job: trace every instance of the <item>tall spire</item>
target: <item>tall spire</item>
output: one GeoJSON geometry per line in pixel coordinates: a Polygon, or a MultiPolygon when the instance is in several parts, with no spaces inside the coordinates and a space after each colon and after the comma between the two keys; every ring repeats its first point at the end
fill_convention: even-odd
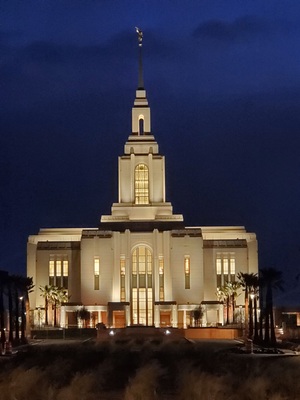
{"type": "Polygon", "coordinates": [[[143,91],[144,87],[143,74],[142,55],[142,47],[143,33],[141,29],[137,27],[136,28],[136,32],[138,36],[139,50],[139,66],[138,85],[138,90],[142,89],[143,91]]]}

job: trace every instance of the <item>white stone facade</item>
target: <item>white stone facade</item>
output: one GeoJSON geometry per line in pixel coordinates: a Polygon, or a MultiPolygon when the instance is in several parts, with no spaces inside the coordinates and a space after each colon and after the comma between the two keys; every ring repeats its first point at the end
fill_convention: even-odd
{"type": "MultiPolygon", "coordinates": [[[[217,286],[227,281],[234,281],[238,272],[258,273],[257,241],[255,234],[246,232],[245,227],[184,227],[183,215],[174,215],[171,203],[166,201],[165,160],[151,131],[150,110],[144,89],[138,89],[132,113],[132,133],[125,144],[124,153],[119,159],[118,202],[112,205],[111,215],[102,215],[99,228],[73,229],[41,229],[37,235],[29,236],[27,250],[27,275],[33,277],[35,290],[30,296],[30,304],[37,324],[37,315],[44,306],[44,301],[39,292],[39,287],[47,285],[65,286],[70,297],[69,303],[60,308],[59,321],[60,326],[70,326],[78,324],[74,312],[83,305],[91,312],[90,327],[102,321],[107,325],[117,327],[136,324],[161,326],[186,327],[192,324],[191,312],[198,307],[202,307],[204,314],[202,320],[203,325],[224,324],[224,311],[216,296],[217,286]]],[[[237,300],[237,305],[244,303],[241,295],[237,300]]]]}

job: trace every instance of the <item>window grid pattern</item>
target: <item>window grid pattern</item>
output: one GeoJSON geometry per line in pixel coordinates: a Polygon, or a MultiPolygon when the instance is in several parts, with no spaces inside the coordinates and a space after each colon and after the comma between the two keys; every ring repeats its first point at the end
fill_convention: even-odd
{"type": "Polygon", "coordinates": [[[65,256],[55,255],[54,255],[50,257],[49,264],[49,285],[51,286],[55,286],[62,287],[66,289],[68,289],[68,261],[65,256]]]}
{"type": "Polygon", "coordinates": [[[131,286],[132,287],[131,294],[132,320],[132,324],[153,325],[153,290],[152,267],[152,255],[150,250],[145,246],[140,246],[135,248],[132,255],[132,263],[131,286]]]}
{"type": "Polygon", "coordinates": [[[218,254],[216,260],[216,267],[217,283],[217,287],[221,287],[222,286],[228,282],[232,282],[235,281],[236,267],[236,262],[234,254],[230,254],[226,253],[224,254],[218,254]]]}
{"type": "Polygon", "coordinates": [[[149,204],[149,174],[148,167],[144,164],[140,164],[136,166],[135,171],[135,204],[149,204]]]}

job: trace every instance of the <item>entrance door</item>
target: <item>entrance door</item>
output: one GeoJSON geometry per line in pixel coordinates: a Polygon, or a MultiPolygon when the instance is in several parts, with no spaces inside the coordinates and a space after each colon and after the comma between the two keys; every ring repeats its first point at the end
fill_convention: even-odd
{"type": "Polygon", "coordinates": [[[113,311],[113,326],[116,328],[124,328],[125,326],[125,315],[124,311],[113,311]]]}
{"type": "Polygon", "coordinates": [[[131,324],[149,325],[153,325],[153,297],[152,260],[152,254],[149,248],[143,245],[142,245],[135,248],[132,254],[132,264],[131,287],[131,324]]]}
{"type": "Polygon", "coordinates": [[[160,326],[163,327],[167,327],[171,326],[171,311],[161,311],[160,314],[160,326]]]}

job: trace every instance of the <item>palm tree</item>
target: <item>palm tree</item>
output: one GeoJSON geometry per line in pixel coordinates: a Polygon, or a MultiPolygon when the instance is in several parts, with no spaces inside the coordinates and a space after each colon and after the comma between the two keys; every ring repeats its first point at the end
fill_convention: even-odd
{"type": "Polygon", "coordinates": [[[28,313],[29,307],[29,295],[33,290],[34,286],[32,277],[22,277],[19,281],[19,285],[21,304],[21,341],[25,342],[26,338],[26,317],[30,314],[28,313]]]}
{"type": "Polygon", "coordinates": [[[20,302],[22,291],[22,284],[23,276],[17,275],[11,275],[11,280],[13,296],[14,308],[14,312],[15,332],[15,341],[18,345],[20,338],[20,325],[19,321],[20,311],[20,302]]]}
{"type": "Polygon", "coordinates": [[[218,300],[219,301],[224,303],[225,301],[226,303],[226,324],[228,324],[229,316],[229,307],[228,300],[229,298],[227,288],[224,286],[219,286],[221,287],[217,287],[217,291],[216,293],[218,300]]]}
{"type": "Polygon", "coordinates": [[[39,288],[41,292],[40,296],[41,296],[44,298],[45,302],[45,325],[48,325],[48,315],[49,303],[51,302],[52,290],[53,287],[49,285],[44,285],[46,286],[40,286],[40,288],[39,288]]]}
{"type": "Polygon", "coordinates": [[[250,319],[249,316],[249,295],[253,287],[253,283],[258,274],[250,273],[245,273],[239,272],[237,276],[238,279],[245,292],[245,336],[251,338],[253,333],[253,324],[252,305],[252,301],[250,304],[251,308],[250,319]]]}
{"type": "Polygon", "coordinates": [[[261,275],[265,289],[266,289],[265,298],[265,314],[264,312],[265,320],[265,337],[264,339],[266,343],[271,343],[272,345],[276,345],[275,327],[274,323],[273,308],[273,290],[283,290],[282,272],[274,268],[267,268],[261,270],[261,275]]]}
{"type": "Polygon", "coordinates": [[[7,287],[8,306],[9,316],[9,342],[13,342],[14,321],[14,317],[13,300],[13,279],[10,275],[9,277],[7,287]]]}
{"type": "Polygon", "coordinates": [[[259,279],[257,275],[255,276],[253,276],[252,283],[252,292],[250,293],[250,297],[253,297],[254,305],[254,336],[253,338],[254,342],[258,342],[259,338],[258,328],[257,309],[257,301],[259,294],[259,279]]]}
{"type": "Polygon", "coordinates": [[[5,290],[7,286],[8,282],[8,273],[5,271],[0,271],[0,319],[1,343],[3,347],[6,340],[5,329],[5,311],[4,300],[5,290]]]}
{"type": "Polygon", "coordinates": [[[241,286],[240,282],[234,281],[232,282],[230,282],[231,288],[231,300],[233,315],[233,321],[235,324],[236,320],[235,314],[236,298],[240,295],[239,290],[241,286]]]}
{"type": "Polygon", "coordinates": [[[53,305],[54,313],[54,326],[58,325],[57,324],[57,308],[61,306],[61,304],[67,302],[69,298],[68,294],[66,289],[61,287],[52,286],[51,297],[50,301],[53,305]]]}
{"type": "Polygon", "coordinates": [[[232,287],[230,282],[225,282],[223,289],[226,296],[226,317],[227,319],[226,324],[229,324],[230,322],[230,313],[231,303],[232,291],[232,287]]]}

